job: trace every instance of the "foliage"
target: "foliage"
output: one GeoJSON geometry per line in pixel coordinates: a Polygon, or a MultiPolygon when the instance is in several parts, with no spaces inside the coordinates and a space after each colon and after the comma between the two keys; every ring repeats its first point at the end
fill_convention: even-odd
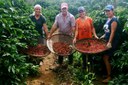
{"type": "MultiPolygon", "coordinates": [[[[51,28],[54,21],[55,17],[60,11],[60,4],[63,2],[67,2],[69,5],[69,12],[71,12],[77,19],[78,15],[77,8],[80,6],[84,6],[87,12],[88,16],[92,17],[94,22],[94,26],[99,37],[103,34],[103,30],[102,28],[105,22],[106,18],[106,17],[103,10],[105,5],[109,4],[113,4],[115,7],[115,14],[119,19],[121,23],[121,26],[123,30],[122,37],[121,41],[123,42],[122,46],[119,49],[115,54],[111,62],[114,67],[117,71],[118,70],[120,74],[116,74],[114,79],[110,82],[110,85],[112,85],[125,84],[120,81],[125,81],[127,77],[127,73],[123,71],[127,69],[128,68],[126,68],[128,64],[128,57],[127,59],[128,53],[128,48],[127,50],[128,44],[127,34],[128,32],[128,10],[127,12],[128,5],[128,1],[126,0],[1,0],[0,3],[1,6],[0,11],[0,40],[0,83],[1,85],[5,85],[10,84],[17,85],[23,81],[28,75],[35,74],[37,71],[38,66],[36,66],[29,62],[26,58],[30,57],[25,55],[24,55],[19,52],[20,47],[21,48],[26,48],[28,44],[36,44],[36,40],[35,39],[38,34],[34,29],[34,25],[28,17],[33,10],[33,6],[31,5],[39,4],[43,7],[42,11],[44,16],[46,17],[47,23],[49,30],[51,28]],[[27,3],[25,2],[28,1],[27,3]]],[[[76,82],[82,84],[91,84],[94,77],[94,74],[91,73],[87,74],[86,72],[82,74],[81,69],[79,66],[70,67],[69,69],[73,74],[74,82],[76,82]]],[[[80,64],[81,62],[80,54],[74,54],[75,58],[74,62],[78,62],[77,64],[80,64]]]]}
{"type": "Polygon", "coordinates": [[[128,78],[128,72],[127,74],[128,66],[128,56],[127,58],[128,54],[128,47],[127,49],[128,45],[128,42],[126,41],[125,40],[123,44],[122,42],[122,45],[119,50],[117,50],[113,59],[112,58],[112,63],[114,70],[115,71],[117,72],[113,75],[114,77],[114,78],[111,82],[110,80],[110,85],[121,85],[119,84],[124,85],[128,82],[126,82],[128,78]]]}
{"type": "Polygon", "coordinates": [[[29,12],[25,9],[29,9],[28,8],[25,3],[24,0],[10,0],[4,1],[6,0],[1,0],[0,3],[1,6],[0,11],[0,17],[1,17],[0,22],[1,26],[0,29],[0,70],[1,68],[0,75],[0,84],[3,85],[7,85],[9,84],[14,85],[18,85],[22,82],[24,85],[24,81],[27,76],[30,75],[30,69],[32,72],[32,70],[34,71],[38,69],[38,66],[33,65],[33,64],[26,61],[26,58],[27,56],[20,53],[18,52],[22,49],[19,48],[26,48],[27,46],[27,44],[36,44],[36,40],[32,42],[29,41],[31,40],[39,34],[34,30],[34,26],[29,18],[27,14],[29,12]]]}
{"type": "Polygon", "coordinates": [[[127,17],[127,21],[124,26],[125,29],[122,31],[126,31],[127,35],[128,33],[128,19],[127,17]]]}
{"type": "Polygon", "coordinates": [[[72,71],[73,76],[72,74],[73,78],[73,81],[74,83],[80,85],[78,84],[83,85],[94,85],[92,81],[95,79],[95,74],[90,72],[86,72],[86,71],[80,68],[79,67],[75,68],[70,67],[70,69],[74,69],[72,71]]]}
{"type": "Polygon", "coordinates": [[[128,83],[128,74],[126,75],[123,74],[119,75],[119,76],[114,78],[112,82],[111,80],[108,85],[127,85],[128,83]]]}
{"type": "MultiPolygon", "coordinates": [[[[115,68],[121,71],[122,69],[123,71],[126,66],[127,68],[127,61],[128,59],[126,58],[127,54],[126,47],[127,49],[127,45],[126,45],[128,41],[126,38],[128,31],[127,27],[128,11],[127,12],[128,3],[127,5],[128,1],[126,0],[90,0],[92,1],[88,0],[74,0],[76,1],[72,0],[51,0],[53,1],[47,0],[48,1],[44,0],[43,1],[45,2],[41,5],[45,8],[46,14],[44,11],[45,16],[47,17],[49,28],[51,28],[53,21],[51,20],[54,20],[55,16],[59,11],[58,12],[61,2],[67,2],[69,5],[69,12],[71,12],[77,19],[78,15],[77,8],[80,6],[84,6],[87,12],[87,15],[91,17],[92,17],[97,34],[99,37],[104,33],[102,27],[103,29],[103,26],[106,20],[106,17],[104,11],[104,7],[108,4],[113,4],[115,8],[115,14],[121,23],[121,26],[124,31],[123,30],[121,41],[120,40],[121,44],[123,41],[123,46],[119,48],[119,49],[116,53],[114,57],[113,57],[111,62],[114,67],[115,68]],[[46,11],[47,9],[51,11],[52,12],[50,15],[50,13],[46,11]],[[53,10],[50,10],[51,9],[53,10]],[[50,19],[51,18],[53,19],[50,19]]],[[[80,60],[78,61],[73,60],[76,62],[78,62],[79,65],[81,62],[80,58],[78,57],[76,58],[80,60]]],[[[76,72],[76,73],[80,71],[79,68],[71,68],[77,71],[76,72]]],[[[118,76],[119,75],[117,71],[117,74],[114,75],[118,76]]],[[[76,79],[80,78],[77,75],[76,79]]],[[[80,54],[76,55],[79,56],[80,56],[80,54]]],[[[124,75],[122,72],[121,75],[124,75]]],[[[101,59],[98,60],[101,61],[101,59]]],[[[85,78],[83,77],[82,77],[83,79],[85,78]]]]}
{"type": "Polygon", "coordinates": [[[46,18],[47,23],[49,30],[51,29],[53,22],[54,24],[55,17],[59,12],[59,8],[58,10],[54,10],[56,6],[52,6],[54,7],[51,7],[43,9],[44,13],[43,13],[46,18]]]}
{"type": "Polygon", "coordinates": [[[127,58],[128,54],[128,47],[127,49],[128,45],[128,42],[125,41],[120,48],[115,54],[116,58],[116,60],[113,60],[112,64],[114,64],[112,65],[120,69],[124,69],[123,68],[128,66],[128,56],[127,58]]]}
{"type": "Polygon", "coordinates": [[[95,78],[95,74],[91,72],[87,72],[86,70],[81,68],[82,67],[81,63],[83,62],[80,62],[81,57],[81,53],[77,52],[75,52],[74,55],[74,66],[70,66],[69,68],[72,74],[73,81],[74,83],[80,85],[78,84],[83,85],[93,85],[93,82],[92,82],[95,78]]]}

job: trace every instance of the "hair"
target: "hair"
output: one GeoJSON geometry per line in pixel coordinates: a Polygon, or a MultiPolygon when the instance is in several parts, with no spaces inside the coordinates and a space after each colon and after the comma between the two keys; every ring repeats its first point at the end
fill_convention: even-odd
{"type": "Polygon", "coordinates": [[[41,9],[42,9],[41,5],[37,4],[34,6],[34,9],[38,7],[41,9]]]}
{"type": "MultiPolygon", "coordinates": [[[[42,9],[41,5],[37,4],[34,6],[34,9],[38,7],[41,9],[42,9]]],[[[35,15],[35,11],[31,14],[34,15],[35,15]]],[[[41,13],[40,13],[41,15],[43,14],[41,13]]]]}

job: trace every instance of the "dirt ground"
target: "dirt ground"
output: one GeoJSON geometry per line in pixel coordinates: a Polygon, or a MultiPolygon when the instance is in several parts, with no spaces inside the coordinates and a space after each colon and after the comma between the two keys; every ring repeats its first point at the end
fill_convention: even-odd
{"type": "Polygon", "coordinates": [[[41,75],[39,77],[35,78],[31,78],[27,80],[27,85],[59,85],[57,81],[56,80],[56,76],[54,72],[51,70],[57,66],[56,64],[55,66],[55,59],[56,61],[55,57],[56,58],[54,54],[50,53],[52,54],[50,54],[41,61],[43,62],[40,62],[40,70],[39,68],[41,75]]]}
{"type": "MultiPolygon", "coordinates": [[[[58,80],[60,76],[55,72],[52,70],[58,67],[58,64],[56,62],[57,58],[56,60],[57,57],[53,54],[51,52],[48,56],[44,57],[45,58],[41,61],[43,62],[40,62],[40,70],[39,68],[40,73],[41,73],[39,77],[31,78],[30,77],[27,81],[27,85],[73,85],[71,82],[70,84],[68,80],[65,82],[61,82],[58,80]]],[[[97,76],[96,80],[94,81],[94,85],[108,85],[106,84],[101,83],[101,77],[97,76]]]]}

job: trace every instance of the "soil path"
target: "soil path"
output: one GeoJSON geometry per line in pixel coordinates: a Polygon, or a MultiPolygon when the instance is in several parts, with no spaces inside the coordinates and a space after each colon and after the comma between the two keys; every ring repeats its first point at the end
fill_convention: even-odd
{"type": "Polygon", "coordinates": [[[55,64],[55,59],[56,61],[55,57],[56,58],[54,54],[50,53],[52,54],[50,54],[46,57],[44,58],[40,64],[40,69],[39,69],[41,73],[41,75],[39,77],[35,78],[31,78],[27,80],[27,85],[59,85],[59,83],[56,79],[56,74],[51,70],[57,66],[57,64],[55,64]]]}

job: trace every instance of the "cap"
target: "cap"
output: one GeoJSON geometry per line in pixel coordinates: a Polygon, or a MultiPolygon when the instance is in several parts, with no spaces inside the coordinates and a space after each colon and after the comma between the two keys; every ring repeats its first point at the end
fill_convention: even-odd
{"type": "Polygon", "coordinates": [[[62,3],[61,5],[61,9],[66,8],[68,9],[68,4],[66,3],[62,3]]]}
{"type": "Polygon", "coordinates": [[[83,6],[82,6],[78,8],[78,12],[84,12],[85,10],[83,6]]]}
{"type": "Polygon", "coordinates": [[[106,11],[107,10],[114,10],[114,6],[112,5],[107,5],[104,10],[106,11]]]}

